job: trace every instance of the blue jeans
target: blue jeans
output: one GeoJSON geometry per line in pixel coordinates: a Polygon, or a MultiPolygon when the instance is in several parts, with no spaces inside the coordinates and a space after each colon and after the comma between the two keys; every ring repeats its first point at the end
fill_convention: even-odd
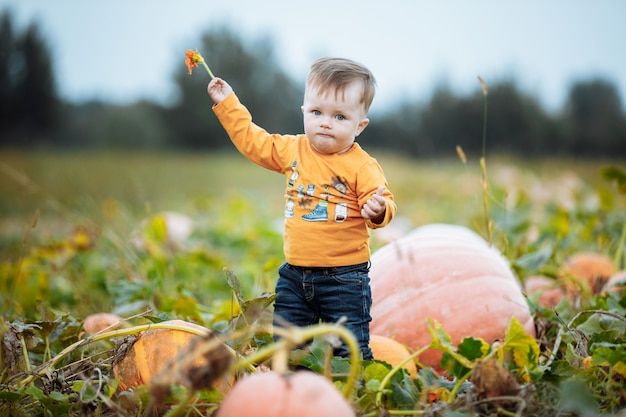
{"type": "MultiPolygon", "coordinates": [[[[372,353],[369,347],[369,324],[371,320],[370,310],[372,302],[369,275],[369,262],[362,264],[338,267],[298,267],[285,262],[279,269],[279,276],[276,288],[277,296],[274,307],[274,327],[288,324],[302,327],[317,324],[321,321],[331,323],[339,321],[342,317],[346,317],[345,327],[352,332],[358,341],[363,359],[372,360],[372,353]]],[[[349,349],[342,342],[342,346],[335,348],[334,355],[345,357],[349,356],[349,349]]]]}

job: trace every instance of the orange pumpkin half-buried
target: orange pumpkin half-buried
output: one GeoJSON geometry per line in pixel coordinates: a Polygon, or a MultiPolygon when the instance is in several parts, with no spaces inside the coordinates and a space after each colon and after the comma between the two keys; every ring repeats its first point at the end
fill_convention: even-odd
{"type": "Polygon", "coordinates": [[[213,380],[217,387],[223,391],[228,389],[227,379],[215,373],[224,370],[230,363],[230,354],[220,341],[214,340],[213,348],[208,349],[202,343],[211,343],[212,331],[202,326],[180,320],[172,320],[161,323],[174,325],[191,330],[167,329],[151,329],[140,333],[132,346],[117,355],[122,356],[112,365],[115,378],[119,380],[119,389],[123,391],[142,385],[149,385],[159,377],[159,383],[174,384],[195,384],[194,378],[202,377],[207,380],[213,380]]]}
{"type": "MultiPolygon", "coordinates": [[[[438,321],[450,336],[454,345],[458,345],[465,337],[483,338],[487,343],[503,338],[512,318],[517,318],[529,335],[535,336],[534,321],[518,280],[512,271],[508,262],[500,253],[477,234],[462,226],[443,224],[432,224],[417,228],[403,238],[381,248],[372,255],[370,272],[373,303],[371,311],[372,318],[371,333],[390,337],[414,350],[428,346],[432,340],[427,328],[427,319],[438,321]]],[[[441,371],[439,364],[443,352],[436,350],[428,350],[417,358],[421,364],[441,371]]]]}

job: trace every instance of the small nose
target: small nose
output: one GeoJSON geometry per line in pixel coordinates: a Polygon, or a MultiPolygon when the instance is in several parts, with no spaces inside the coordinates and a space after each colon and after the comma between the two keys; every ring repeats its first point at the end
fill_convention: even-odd
{"type": "Polygon", "coordinates": [[[320,126],[329,127],[331,123],[330,124],[331,118],[328,116],[322,116],[320,120],[320,126]]]}

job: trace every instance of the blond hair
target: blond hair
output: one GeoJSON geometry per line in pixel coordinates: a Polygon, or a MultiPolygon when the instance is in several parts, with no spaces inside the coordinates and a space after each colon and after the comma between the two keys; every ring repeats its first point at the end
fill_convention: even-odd
{"type": "Polygon", "coordinates": [[[344,58],[338,58],[328,57],[316,60],[311,66],[309,74],[306,81],[308,88],[315,88],[319,91],[326,90],[334,90],[336,94],[343,93],[347,87],[357,80],[362,83],[362,91],[360,103],[363,105],[366,115],[374,98],[376,81],[373,75],[369,69],[360,63],[344,58]]]}

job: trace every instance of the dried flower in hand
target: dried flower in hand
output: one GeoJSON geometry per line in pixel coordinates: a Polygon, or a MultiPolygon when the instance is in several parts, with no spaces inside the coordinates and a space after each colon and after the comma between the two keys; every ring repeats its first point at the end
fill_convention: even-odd
{"type": "Polygon", "coordinates": [[[198,67],[197,63],[202,63],[205,68],[213,80],[214,76],[205,61],[198,51],[193,51],[189,48],[186,52],[186,56],[185,63],[188,69],[188,73],[192,75],[192,69],[198,67]]]}

